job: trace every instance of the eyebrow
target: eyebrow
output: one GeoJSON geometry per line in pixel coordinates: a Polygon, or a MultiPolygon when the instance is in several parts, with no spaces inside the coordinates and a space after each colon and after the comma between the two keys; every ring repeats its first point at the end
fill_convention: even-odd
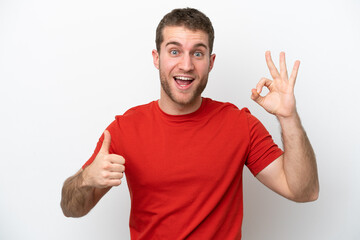
{"type": "MultiPolygon", "coordinates": [[[[183,46],[178,42],[174,41],[172,41],[167,43],[166,43],[165,47],[167,47],[169,45],[183,46]]],[[[202,43],[198,43],[194,45],[194,48],[201,47],[205,47],[203,48],[208,49],[207,45],[206,45],[202,43]]]]}

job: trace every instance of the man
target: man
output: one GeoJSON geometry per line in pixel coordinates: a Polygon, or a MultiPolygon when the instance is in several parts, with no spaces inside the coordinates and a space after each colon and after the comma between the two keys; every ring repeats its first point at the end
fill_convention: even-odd
{"type": "Polygon", "coordinates": [[[267,111],[277,117],[281,125],[284,151],[279,149],[263,126],[246,108],[241,110],[229,103],[222,103],[200,96],[207,83],[208,75],[214,65],[215,57],[212,53],[214,33],[210,20],[202,13],[194,9],[174,9],[162,19],[157,29],[156,36],[157,50],[152,51],[154,65],[160,71],[161,95],[159,100],[131,109],[111,123],[100,139],[94,153],[78,173],[66,180],[63,187],[61,204],[64,214],[69,217],[80,217],[87,214],[110,188],[120,185],[126,165],[126,175],[131,198],[130,232],[132,239],[240,239],[242,219],[242,172],[244,165],[265,185],[282,196],[297,202],[303,202],[317,200],[319,188],[316,163],[314,153],[296,111],[294,87],[300,61],[295,62],[291,75],[288,78],[284,53],[280,53],[280,73],[276,68],[270,56],[270,52],[266,52],[266,61],[273,80],[262,78],[252,92],[251,98],[258,103],[267,111]],[[264,85],[270,92],[265,96],[259,95],[264,85]]]}

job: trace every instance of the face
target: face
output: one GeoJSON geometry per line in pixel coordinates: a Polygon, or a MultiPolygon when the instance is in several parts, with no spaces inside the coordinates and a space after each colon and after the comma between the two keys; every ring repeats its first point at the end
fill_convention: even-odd
{"type": "Polygon", "coordinates": [[[209,51],[208,36],[204,31],[199,30],[193,31],[181,26],[168,26],[163,29],[163,41],[160,47],[160,54],[155,50],[152,51],[154,64],[159,70],[162,89],[161,90],[161,96],[160,100],[166,102],[166,104],[174,104],[183,106],[195,104],[197,102],[201,101],[201,94],[206,86],[208,80],[208,76],[213,66],[215,55],[210,55],[209,51]]]}

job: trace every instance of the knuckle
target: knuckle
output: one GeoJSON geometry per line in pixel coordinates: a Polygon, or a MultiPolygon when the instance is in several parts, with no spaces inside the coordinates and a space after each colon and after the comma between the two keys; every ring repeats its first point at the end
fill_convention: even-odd
{"type": "Polygon", "coordinates": [[[103,165],[103,169],[108,170],[110,169],[111,165],[109,162],[105,162],[103,165]]]}
{"type": "Polygon", "coordinates": [[[105,179],[109,177],[109,173],[107,172],[102,172],[102,174],[101,174],[104,179],[105,177],[105,179]]]}

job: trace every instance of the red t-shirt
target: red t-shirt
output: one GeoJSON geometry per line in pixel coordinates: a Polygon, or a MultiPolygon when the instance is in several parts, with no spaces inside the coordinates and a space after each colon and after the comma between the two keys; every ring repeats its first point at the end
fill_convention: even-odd
{"type": "MultiPolygon", "coordinates": [[[[246,108],[240,110],[232,104],[214,101],[208,98],[203,98],[201,107],[195,112],[184,115],[168,115],[159,108],[157,101],[130,109],[124,115],[118,116],[107,128],[111,134],[112,139],[110,148],[110,152],[123,156],[125,160],[125,171],[131,199],[130,228],[131,239],[201,239],[240,239],[243,214],[242,175],[244,164],[255,175],[283,153],[273,141],[267,130],[246,108]]],[[[91,164],[102,144],[102,135],[93,154],[83,167],[91,164]]]]}

